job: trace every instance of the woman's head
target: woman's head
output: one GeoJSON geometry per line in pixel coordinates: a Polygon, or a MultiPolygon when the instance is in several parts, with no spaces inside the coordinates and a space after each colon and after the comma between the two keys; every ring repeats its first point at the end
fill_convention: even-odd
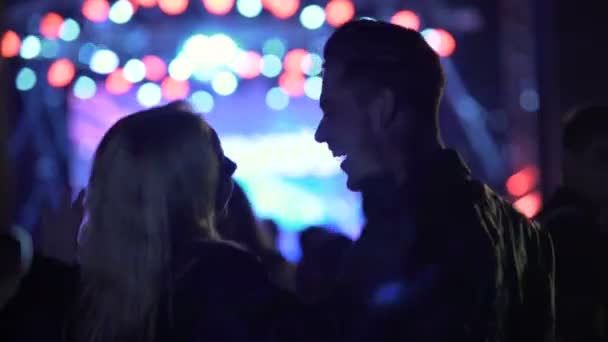
{"type": "Polygon", "coordinates": [[[86,200],[87,221],[81,233],[79,254],[87,296],[87,316],[83,327],[88,341],[95,335],[93,331],[104,331],[99,340],[121,338],[126,335],[147,336],[145,323],[153,318],[159,295],[171,275],[170,262],[178,246],[194,239],[214,238],[214,220],[219,208],[223,208],[228,197],[230,177],[235,167],[228,168],[217,137],[211,127],[182,103],[173,104],[136,113],[119,120],[104,136],[95,155],[86,200]]]}

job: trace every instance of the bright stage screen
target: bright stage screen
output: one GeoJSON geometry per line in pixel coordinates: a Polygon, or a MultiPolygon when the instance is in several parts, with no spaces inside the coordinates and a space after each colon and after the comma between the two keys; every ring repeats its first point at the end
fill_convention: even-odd
{"type": "MultiPolygon", "coordinates": [[[[235,177],[244,188],[259,218],[273,218],[280,226],[282,231],[280,243],[282,251],[291,260],[298,259],[297,232],[311,225],[328,225],[353,237],[357,236],[361,228],[362,220],[359,195],[346,190],[346,179],[327,147],[314,141],[313,134],[321,114],[317,101],[306,97],[288,98],[289,104],[284,110],[274,110],[269,107],[268,85],[263,82],[243,82],[235,94],[228,96],[220,96],[211,91],[192,89],[190,99],[194,107],[209,112],[203,115],[219,133],[226,154],[239,164],[235,177]]],[[[124,95],[110,95],[100,82],[93,97],[84,99],[74,96],[70,98],[70,111],[69,128],[74,150],[71,165],[72,182],[75,187],[83,187],[87,183],[93,153],[105,131],[122,116],[144,109],[141,103],[142,91],[137,86],[124,95]]]]}

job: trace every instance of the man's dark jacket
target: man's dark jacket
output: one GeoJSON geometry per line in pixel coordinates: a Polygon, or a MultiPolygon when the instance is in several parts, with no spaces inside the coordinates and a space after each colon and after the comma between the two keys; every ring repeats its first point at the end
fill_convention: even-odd
{"type": "Polygon", "coordinates": [[[547,204],[539,218],[544,228],[552,234],[554,240],[557,270],[556,276],[557,334],[559,342],[574,342],[583,341],[587,342],[608,341],[608,268],[606,264],[608,260],[608,230],[601,228],[600,217],[600,210],[596,208],[590,203],[566,188],[560,188],[547,204]]]}
{"type": "Polygon", "coordinates": [[[554,341],[554,254],[551,238],[485,185],[471,179],[469,171],[455,151],[444,150],[424,161],[425,168],[409,175],[409,181],[402,187],[397,187],[385,177],[369,180],[363,188],[363,204],[367,222],[362,234],[346,258],[333,300],[335,320],[345,341],[480,341],[497,342],[554,341]]]}

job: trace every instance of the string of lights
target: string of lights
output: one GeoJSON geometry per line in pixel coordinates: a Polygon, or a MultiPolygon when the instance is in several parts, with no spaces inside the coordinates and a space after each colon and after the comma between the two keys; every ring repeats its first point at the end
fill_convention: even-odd
{"type": "MultiPolygon", "coordinates": [[[[142,106],[154,106],[165,100],[189,98],[197,108],[205,112],[213,110],[213,97],[233,95],[241,82],[262,77],[276,80],[276,84],[268,89],[266,98],[268,107],[274,110],[283,110],[288,106],[290,98],[305,96],[316,100],[320,97],[322,58],[308,48],[289,47],[285,38],[270,37],[258,49],[244,49],[229,35],[222,33],[205,34],[197,33],[185,39],[178,52],[171,58],[148,53],[137,58],[129,58],[121,49],[103,45],[81,34],[85,25],[109,25],[126,26],[145,11],[158,11],[167,16],[179,16],[197,5],[212,16],[226,16],[234,12],[244,18],[256,18],[265,11],[280,20],[299,20],[302,29],[313,30],[339,26],[356,16],[356,8],[351,0],[330,0],[323,6],[316,4],[302,5],[299,0],[204,0],[200,2],[184,0],[118,0],[111,4],[106,0],[86,0],[81,4],[82,19],[65,17],[55,12],[44,13],[35,32],[19,32],[10,29],[2,34],[1,51],[2,58],[22,58],[26,64],[18,73],[14,83],[19,91],[26,92],[45,80],[50,86],[60,88],[71,87],[75,96],[81,99],[92,98],[100,85],[94,80],[103,79],[103,86],[113,95],[123,95],[137,87],[137,98],[142,106]],[[26,62],[41,59],[49,61],[46,75],[37,74],[26,62]],[[210,86],[200,89],[197,84],[210,86]]],[[[427,28],[421,32],[432,47],[443,57],[448,57],[455,51],[456,41],[447,30],[427,28]]],[[[401,10],[385,20],[420,31],[423,23],[417,14],[409,10],[401,10]]]]}

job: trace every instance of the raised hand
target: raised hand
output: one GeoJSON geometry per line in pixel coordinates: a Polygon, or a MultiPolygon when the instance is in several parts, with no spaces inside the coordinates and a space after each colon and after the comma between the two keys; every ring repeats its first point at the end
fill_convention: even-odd
{"type": "Polygon", "coordinates": [[[84,216],[84,202],[85,190],[83,189],[79,193],[76,199],[72,202],[70,197],[71,191],[66,191],[60,208],[54,212],[44,209],[41,220],[39,241],[37,246],[39,251],[45,256],[68,264],[72,264],[76,262],[78,244],[77,242],[78,232],[84,216]]]}

